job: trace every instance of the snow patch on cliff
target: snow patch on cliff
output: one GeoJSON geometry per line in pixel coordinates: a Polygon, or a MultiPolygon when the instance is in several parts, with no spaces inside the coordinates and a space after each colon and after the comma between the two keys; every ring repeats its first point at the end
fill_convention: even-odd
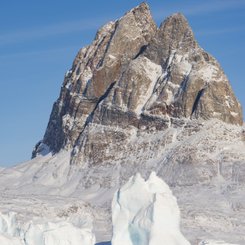
{"type": "Polygon", "coordinates": [[[140,57],[139,59],[138,57],[137,63],[133,64],[136,66],[140,66],[136,69],[142,70],[140,71],[145,74],[145,75],[151,82],[148,87],[142,88],[145,90],[144,93],[140,94],[139,98],[138,99],[138,104],[135,110],[135,111],[139,116],[142,112],[142,110],[144,106],[145,102],[149,100],[153,93],[154,88],[158,80],[161,76],[163,72],[161,66],[156,64],[145,57],[140,57]]]}

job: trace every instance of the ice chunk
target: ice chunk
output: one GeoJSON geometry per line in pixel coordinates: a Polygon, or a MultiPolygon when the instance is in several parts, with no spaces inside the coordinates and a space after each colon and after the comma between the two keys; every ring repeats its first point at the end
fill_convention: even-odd
{"type": "Polygon", "coordinates": [[[146,181],[138,174],[130,178],[128,182],[120,189],[115,193],[112,204],[112,212],[113,230],[112,245],[160,245],[164,244],[173,245],[190,245],[190,244],[181,233],[179,228],[180,220],[180,213],[176,199],[173,195],[167,184],[162,180],[153,172],[147,181],[146,181]]]}
{"type": "Polygon", "coordinates": [[[39,245],[67,245],[65,244],[79,245],[83,244],[84,245],[93,245],[95,244],[95,240],[94,236],[89,229],[79,229],[78,227],[74,227],[72,224],[64,222],[59,222],[61,223],[48,223],[37,225],[30,225],[30,227],[27,231],[25,237],[26,245],[30,245],[34,244],[39,245]]]}
{"type": "Polygon", "coordinates": [[[0,234],[0,244],[3,245],[23,245],[23,244],[20,239],[15,238],[11,237],[3,236],[5,235],[0,234]]]}
{"type": "Polygon", "coordinates": [[[69,244],[76,245],[95,245],[95,237],[90,228],[88,227],[77,227],[73,224],[67,221],[49,222],[46,221],[36,224],[32,222],[23,223],[19,223],[16,217],[16,213],[12,212],[7,214],[0,214],[0,244],[9,245],[59,245],[65,245],[69,244]]]}

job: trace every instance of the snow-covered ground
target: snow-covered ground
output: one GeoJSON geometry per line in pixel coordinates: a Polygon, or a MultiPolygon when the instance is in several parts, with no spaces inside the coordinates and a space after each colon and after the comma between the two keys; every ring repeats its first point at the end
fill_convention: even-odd
{"type": "Polygon", "coordinates": [[[208,240],[204,240],[202,241],[197,245],[236,245],[238,244],[225,243],[227,242],[220,241],[208,240]]]}
{"type": "MultiPolygon", "coordinates": [[[[139,172],[146,180],[153,169],[168,184],[177,198],[181,213],[181,225],[183,235],[193,244],[216,244],[212,241],[224,241],[231,244],[245,244],[245,151],[244,136],[242,132],[242,128],[225,124],[216,120],[212,120],[203,124],[195,121],[187,122],[180,127],[172,127],[164,131],[138,132],[133,129],[127,131],[126,142],[119,142],[122,150],[113,141],[103,153],[106,160],[113,156],[113,160],[103,162],[98,165],[85,164],[80,166],[70,164],[70,152],[63,151],[55,155],[40,156],[26,163],[0,171],[0,214],[7,215],[14,213],[18,223],[27,225],[32,223],[44,227],[49,223],[56,224],[58,230],[60,224],[76,227],[93,227],[97,242],[110,241],[112,236],[111,217],[111,201],[114,193],[122,185],[128,181],[129,177],[139,172]]],[[[103,129],[102,125],[91,125],[89,130],[103,134],[103,129]]],[[[1,244],[6,244],[11,234],[6,233],[0,239],[4,240],[1,244]]],[[[110,128],[119,132],[121,129],[110,128]]],[[[14,244],[14,240],[10,241],[14,244]]]]}

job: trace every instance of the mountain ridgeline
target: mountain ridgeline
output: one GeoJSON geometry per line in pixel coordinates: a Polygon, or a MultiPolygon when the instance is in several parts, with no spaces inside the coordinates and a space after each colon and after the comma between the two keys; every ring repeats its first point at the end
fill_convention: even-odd
{"type": "Polygon", "coordinates": [[[234,94],[227,78],[216,59],[206,52],[199,46],[185,17],[178,13],[167,18],[158,28],[151,15],[149,7],[146,3],[142,4],[128,12],[121,18],[104,26],[98,31],[92,44],[81,49],[76,56],[71,69],[66,73],[58,100],[54,103],[49,122],[43,140],[37,144],[33,152],[33,157],[41,154],[44,148],[56,153],[63,149],[68,149],[72,151],[71,163],[84,164],[89,157],[91,162],[96,162],[95,157],[102,153],[107,144],[125,140],[126,135],[117,129],[128,130],[133,127],[140,132],[148,132],[167,129],[172,126],[181,128],[186,120],[206,120],[215,118],[230,124],[242,125],[243,121],[241,107],[234,94]],[[100,136],[95,130],[96,125],[104,126],[100,136]]]}

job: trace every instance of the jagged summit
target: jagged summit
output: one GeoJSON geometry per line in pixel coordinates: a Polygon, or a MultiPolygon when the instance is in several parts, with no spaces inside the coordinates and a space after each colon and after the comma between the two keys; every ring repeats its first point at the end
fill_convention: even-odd
{"type": "Polygon", "coordinates": [[[52,152],[58,152],[61,148],[72,149],[74,156],[85,147],[84,142],[89,133],[88,127],[95,124],[109,126],[115,126],[121,128],[134,127],[139,130],[148,130],[152,129],[161,130],[187,119],[197,119],[204,120],[216,118],[227,123],[242,125],[242,114],[241,107],[234,94],[227,78],[217,61],[199,46],[185,17],[181,13],[174,14],[166,19],[158,29],[151,15],[149,7],[146,3],[142,3],[114,22],[109,22],[98,31],[92,44],[80,50],[73,63],[72,69],[66,74],[59,98],[54,104],[46,132],[43,139],[41,148],[37,146],[33,153],[34,158],[45,144],[52,152]]]}
{"type": "Polygon", "coordinates": [[[148,13],[150,14],[150,7],[147,2],[142,2],[142,3],[130,10],[129,12],[138,12],[136,11],[148,13]]]}

